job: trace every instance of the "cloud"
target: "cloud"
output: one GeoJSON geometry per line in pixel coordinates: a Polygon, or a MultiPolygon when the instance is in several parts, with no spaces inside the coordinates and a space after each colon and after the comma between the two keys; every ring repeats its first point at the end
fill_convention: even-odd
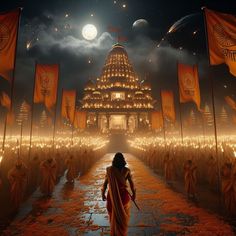
{"type": "MultiPolygon", "coordinates": [[[[78,90],[80,99],[82,97],[83,89],[85,83],[90,77],[94,78],[99,77],[107,55],[112,46],[115,42],[114,38],[109,33],[104,32],[96,39],[92,41],[87,41],[82,38],[77,23],[71,19],[66,19],[61,15],[54,15],[48,12],[41,13],[41,15],[29,20],[25,19],[23,27],[20,34],[20,38],[17,63],[17,85],[21,93],[27,90],[32,91],[34,72],[34,64],[36,60],[39,63],[60,63],[60,88],[72,89],[75,88],[78,90]],[[26,42],[31,42],[29,50],[26,50],[26,42]],[[87,63],[90,59],[91,63],[87,63]]],[[[186,50],[181,50],[166,46],[156,47],[158,42],[145,35],[138,34],[130,37],[129,41],[125,43],[125,47],[128,53],[130,59],[138,75],[143,79],[145,75],[149,74],[153,82],[153,87],[157,92],[157,86],[166,86],[176,78],[176,62],[188,63],[194,64],[199,59],[186,50]]]]}
{"type": "Polygon", "coordinates": [[[67,50],[74,54],[78,56],[85,55],[92,55],[100,51],[109,50],[111,47],[114,41],[112,37],[109,33],[106,32],[102,33],[102,34],[99,38],[92,41],[87,41],[83,39],[78,39],[71,35],[66,36],[60,39],[55,39],[52,35],[48,35],[47,32],[42,32],[44,33],[41,33],[42,40],[38,43],[38,45],[42,50],[45,54],[51,47],[57,46],[62,50],[67,50]]]}
{"type": "MultiPolygon", "coordinates": [[[[23,94],[28,90],[32,91],[33,87],[34,68],[35,60],[39,63],[60,63],[60,86],[68,89],[77,88],[79,91],[80,96],[82,96],[82,89],[89,76],[90,77],[96,77],[99,75],[107,53],[111,48],[114,41],[111,35],[106,32],[102,33],[98,38],[92,41],[87,41],[78,37],[78,29],[70,28],[67,30],[64,28],[65,24],[64,20],[60,17],[54,16],[48,13],[43,13],[42,16],[36,17],[29,21],[25,20],[24,24],[21,28],[17,58],[16,77],[16,84],[18,93],[23,94]],[[31,42],[29,50],[26,49],[27,42],[31,42]],[[54,31],[56,27],[59,31],[54,31]],[[87,63],[89,59],[92,63],[87,63]]],[[[70,21],[70,25],[74,24],[70,21]]],[[[27,94],[31,96],[29,92],[27,94]]]]}

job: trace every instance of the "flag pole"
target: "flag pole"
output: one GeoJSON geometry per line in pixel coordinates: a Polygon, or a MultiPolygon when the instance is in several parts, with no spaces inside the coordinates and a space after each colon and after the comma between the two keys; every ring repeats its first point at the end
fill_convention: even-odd
{"type": "Polygon", "coordinates": [[[203,112],[201,113],[202,127],[203,136],[204,142],[204,146],[206,141],[206,136],[205,123],[204,113],[203,112]]]}
{"type": "Polygon", "coordinates": [[[160,89],[160,93],[161,105],[161,109],[163,124],[163,136],[165,144],[166,147],[166,135],[165,124],[165,120],[163,110],[162,98],[161,94],[161,90],[160,89]]]}
{"type": "Polygon", "coordinates": [[[4,152],[5,148],[5,144],[6,134],[7,120],[7,113],[5,117],[4,128],[3,135],[2,148],[2,152],[4,152]]]}
{"type": "MultiPolygon", "coordinates": [[[[216,119],[215,99],[214,90],[214,82],[210,72],[209,80],[211,88],[211,95],[213,114],[214,129],[215,143],[215,149],[217,165],[217,179],[218,185],[219,203],[219,207],[221,207],[221,192],[220,188],[221,184],[221,179],[219,163],[218,144],[217,132],[216,119]]],[[[210,68],[210,54],[208,44],[209,46],[208,35],[207,27],[206,23],[207,23],[205,11],[205,7],[200,8],[202,9],[204,18],[205,33],[206,41],[206,47],[208,56],[208,60],[209,70],[210,68]]]]}
{"type": "Polygon", "coordinates": [[[75,113],[76,109],[76,100],[77,94],[76,92],[75,99],[75,105],[73,117],[72,128],[71,142],[72,146],[73,144],[74,133],[73,135],[74,132],[74,127],[75,115],[76,111],[75,113]]]}
{"type": "MultiPolygon", "coordinates": [[[[74,129],[73,125],[74,121],[71,126],[71,146],[73,146],[73,142],[74,134],[73,136],[74,129]]],[[[74,119],[73,118],[73,120],[74,120],[74,119]]]]}
{"type": "MultiPolygon", "coordinates": [[[[13,75],[12,73],[11,89],[11,103],[10,112],[12,112],[13,108],[13,95],[14,91],[15,79],[15,73],[16,61],[17,47],[17,43],[16,41],[15,53],[14,66],[13,75]]],[[[19,32],[20,24],[21,10],[24,8],[19,8],[19,12],[18,25],[16,37],[17,42],[18,40],[18,36],[19,32]]]]}
{"type": "Polygon", "coordinates": [[[29,150],[28,157],[30,161],[31,152],[32,138],[33,126],[34,110],[34,102],[35,88],[36,74],[37,62],[35,62],[35,68],[34,79],[33,88],[33,92],[31,104],[31,118],[30,133],[30,137],[29,150]]]}
{"type": "Polygon", "coordinates": [[[178,60],[176,66],[177,64],[177,88],[178,96],[177,94],[178,99],[179,109],[179,113],[180,125],[181,137],[182,145],[183,143],[183,128],[182,119],[182,115],[180,97],[179,83],[178,72],[178,60]]]}
{"type": "MultiPolygon", "coordinates": [[[[62,127],[61,135],[63,135],[64,131],[64,124],[63,119],[61,113],[62,109],[62,105],[63,93],[63,87],[61,93],[61,97],[60,112],[60,126],[63,126],[62,127]]],[[[61,127],[60,128],[61,131],[61,127]]]]}
{"type": "MultiPolygon", "coordinates": [[[[16,45],[15,50],[14,65],[12,75],[11,86],[10,97],[11,101],[10,106],[10,113],[12,113],[13,109],[13,94],[14,90],[15,74],[16,58],[17,49],[18,33],[19,35],[20,22],[21,12],[23,8],[19,8],[18,11],[19,9],[19,15],[17,25],[18,25],[16,33],[16,45]]],[[[6,150],[5,149],[6,129],[7,131],[7,116],[6,114],[4,128],[3,138],[2,147],[2,151],[6,150]]]]}
{"type": "MultiPolygon", "coordinates": [[[[204,143],[205,146],[205,140],[206,138],[205,135],[206,137],[205,133],[206,135],[205,124],[204,114],[199,105],[199,108],[197,104],[198,111],[199,111],[201,115],[202,127],[202,131],[204,143]]],[[[198,77],[199,91],[200,91],[199,72],[198,67],[198,63],[196,63],[197,73],[198,77]]]]}
{"type": "Polygon", "coordinates": [[[23,129],[23,119],[21,123],[20,137],[20,153],[21,155],[22,147],[22,143],[23,129]]]}
{"type": "Polygon", "coordinates": [[[54,153],[55,138],[56,128],[57,112],[58,95],[59,77],[60,67],[60,66],[59,64],[58,73],[58,81],[57,86],[56,101],[55,106],[54,117],[53,132],[53,141],[52,146],[53,144],[53,151],[54,153]]]}

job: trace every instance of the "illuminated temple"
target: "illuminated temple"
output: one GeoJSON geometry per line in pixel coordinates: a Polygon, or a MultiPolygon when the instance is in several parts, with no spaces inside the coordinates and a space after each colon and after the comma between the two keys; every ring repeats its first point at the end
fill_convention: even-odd
{"type": "Polygon", "coordinates": [[[150,115],[154,108],[154,101],[151,94],[151,87],[149,83],[145,81],[141,82],[137,76],[129,60],[128,55],[124,47],[119,44],[115,44],[112,48],[108,55],[100,77],[95,81],[89,80],[85,86],[84,91],[84,95],[82,101],[82,110],[86,111],[87,115],[87,128],[97,128],[103,132],[107,132],[110,130],[121,130],[131,132],[135,131],[137,129],[150,129],[150,115]]]}

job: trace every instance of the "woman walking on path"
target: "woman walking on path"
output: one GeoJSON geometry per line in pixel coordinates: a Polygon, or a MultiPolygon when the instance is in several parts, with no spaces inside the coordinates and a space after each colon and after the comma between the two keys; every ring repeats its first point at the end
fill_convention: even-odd
{"type": "Polygon", "coordinates": [[[116,153],[112,162],[112,166],[111,166],[106,169],[106,175],[102,190],[102,197],[103,201],[107,200],[107,207],[111,228],[111,236],[127,236],[128,226],[130,214],[130,196],[127,189],[127,180],[128,180],[132,193],[131,200],[135,200],[136,196],[136,192],[132,178],[130,170],[126,166],[125,168],[126,163],[125,159],[122,153],[116,153]],[[109,184],[109,188],[107,196],[105,196],[106,189],[109,184]]]}

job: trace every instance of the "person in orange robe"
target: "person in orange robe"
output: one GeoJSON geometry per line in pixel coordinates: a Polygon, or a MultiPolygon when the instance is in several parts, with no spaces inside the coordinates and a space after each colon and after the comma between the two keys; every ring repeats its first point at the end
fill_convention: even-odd
{"type": "Polygon", "coordinates": [[[106,170],[106,175],[104,183],[102,189],[102,197],[103,201],[107,200],[107,207],[111,228],[111,236],[127,236],[128,226],[130,214],[130,195],[127,189],[127,180],[128,180],[132,193],[131,200],[135,200],[136,196],[136,192],[132,178],[130,169],[125,167],[126,163],[125,159],[122,153],[116,153],[114,157],[112,162],[112,166],[108,167],[106,170]],[[107,185],[109,185],[109,188],[107,196],[105,196],[107,185]]]}
{"type": "Polygon", "coordinates": [[[49,158],[41,162],[40,166],[41,174],[42,178],[40,188],[42,193],[46,196],[51,196],[52,193],[54,189],[56,183],[57,171],[57,165],[56,160],[51,157],[47,157],[49,158]]]}
{"type": "Polygon", "coordinates": [[[76,161],[72,155],[70,155],[70,157],[66,159],[65,163],[67,167],[67,170],[66,177],[68,181],[69,182],[74,182],[74,180],[77,176],[77,170],[76,161]]]}
{"type": "Polygon", "coordinates": [[[232,167],[232,164],[230,163],[225,163],[222,168],[221,170],[222,182],[222,190],[224,201],[225,207],[227,211],[227,213],[231,216],[236,216],[236,169],[232,167]]]}
{"type": "Polygon", "coordinates": [[[209,185],[213,188],[216,188],[217,184],[217,164],[213,156],[210,156],[210,157],[207,164],[208,166],[208,171],[207,169],[208,177],[208,181],[209,185]]]}
{"type": "Polygon", "coordinates": [[[167,182],[175,180],[174,179],[175,174],[174,167],[174,162],[173,158],[171,158],[169,153],[167,154],[166,155],[164,159],[164,175],[165,179],[167,182]]]}
{"type": "Polygon", "coordinates": [[[196,190],[196,184],[197,180],[196,175],[196,171],[197,167],[192,163],[192,160],[187,160],[184,165],[184,173],[185,189],[188,196],[189,197],[195,198],[196,190]]]}
{"type": "Polygon", "coordinates": [[[27,168],[19,158],[16,163],[14,167],[9,170],[8,175],[8,179],[10,183],[10,186],[11,200],[13,203],[15,208],[18,209],[23,199],[25,192],[27,181],[27,168]]]}

